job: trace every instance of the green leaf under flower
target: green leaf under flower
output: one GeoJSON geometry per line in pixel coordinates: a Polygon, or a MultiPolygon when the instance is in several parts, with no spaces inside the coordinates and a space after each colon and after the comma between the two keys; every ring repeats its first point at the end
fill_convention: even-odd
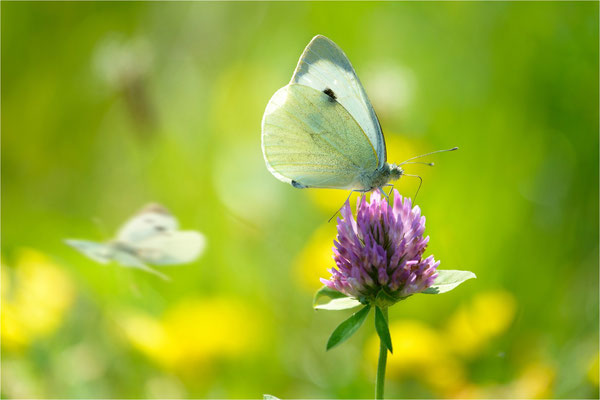
{"type": "Polygon", "coordinates": [[[378,335],[381,341],[390,352],[393,353],[391,338],[387,321],[384,315],[382,310],[377,306],[375,310],[375,327],[378,335]]]}
{"type": "Polygon", "coordinates": [[[362,309],[358,311],[346,320],[341,323],[333,332],[330,337],[327,343],[326,349],[329,350],[334,347],[342,343],[352,336],[360,327],[363,323],[367,316],[370,310],[371,306],[367,305],[362,309]]]}
{"type": "Polygon", "coordinates": [[[343,298],[333,299],[327,303],[314,306],[315,309],[320,310],[318,309],[325,310],[342,310],[354,308],[358,306],[363,305],[359,300],[349,297],[345,297],[343,298]]]}
{"type": "Polygon", "coordinates": [[[341,310],[353,308],[361,305],[362,303],[358,300],[347,296],[342,293],[332,289],[326,286],[324,286],[316,292],[313,302],[313,306],[315,309],[332,310],[341,310]],[[320,300],[324,298],[328,301],[320,304],[320,300]]]}
{"type": "Polygon", "coordinates": [[[328,297],[326,298],[333,299],[338,298],[347,297],[346,295],[336,290],[332,289],[327,286],[322,286],[315,294],[314,298],[313,299],[313,306],[317,305],[318,301],[323,297],[328,297]]]}
{"type": "Polygon", "coordinates": [[[428,288],[421,293],[430,294],[438,294],[447,292],[452,290],[465,281],[471,279],[476,278],[476,276],[473,272],[469,271],[453,270],[437,270],[438,275],[433,284],[433,285],[428,288]]]}

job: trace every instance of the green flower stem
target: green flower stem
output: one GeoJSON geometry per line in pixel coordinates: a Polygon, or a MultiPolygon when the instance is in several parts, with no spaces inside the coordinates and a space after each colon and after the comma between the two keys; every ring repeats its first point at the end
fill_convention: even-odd
{"type": "MultiPolygon", "coordinates": [[[[375,399],[383,399],[384,394],[385,372],[386,371],[387,355],[388,350],[383,341],[380,338],[380,345],[378,365],[377,369],[377,373],[375,383],[376,388],[375,391],[375,399]]],[[[387,307],[381,309],[387,322],[388,320],[388,311],[387,307]]]]}

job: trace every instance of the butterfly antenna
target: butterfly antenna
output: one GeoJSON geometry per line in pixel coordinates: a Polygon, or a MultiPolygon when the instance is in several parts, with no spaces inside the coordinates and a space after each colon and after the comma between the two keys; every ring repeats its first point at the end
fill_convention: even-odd
{"type": "Polygon", "coordinates": [[[419,185],[416,192],[414,197],[412,201],[413,204],[416,204],[416,199],[422,185],[423,181],[421,176],[417,175],[407,174],[403,174],[403,176],[415,177],[419,179],[420,180],[419,185]]]}
{"type": "Polygon", "coordinates": [[[329,218],[328,223],[336,216],[348,201],[354,191],[353,189],[349,194],[347,198],[339,209],[329,218]]]}
{"type": "Polygon", "coordinates": [[[412,160],[423,157],[438,153],[443,152],[453,151],[458,150],[458,147],[452,147],[454,148],[435,151],[417,156],[410,158],[399,164],[397,165],[403,165],[412,160]]]}
{"type": "Polygon", "coordinates": [[[404,162],[400,165],[409,164],[421,164],[429,166],[433,166],[436,165],[432,162],[417,162],[412,161],[408,162],[404,162]]]}

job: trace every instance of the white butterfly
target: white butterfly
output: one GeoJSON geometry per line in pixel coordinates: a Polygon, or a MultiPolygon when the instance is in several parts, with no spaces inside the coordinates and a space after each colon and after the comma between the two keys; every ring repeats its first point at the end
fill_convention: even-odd
{"type": "Polygon", "coordinates": [[[163,206],[156,204],[149,204],[124,224],[117,233],[116,238],[105,243],[82,240],[66,239],[65,242],[93,260],[103,264],[115,261],[125,267],[137,268],[154,274],[168,281],[168,277],[147,265],[148,264],[160,266],[188,263],[193,261],[203,252],[205,245],[205,237],[197,231],[178,231],[178,221],[163,206]]]}
{"type": "Polygon", "coordinates": [[[378,119],[364,90],[350,62],[342,50],[331,40],[318,34],[310,42],[301,56],[290,83],[277,91],[269,101],[262,120],[262,151],[269,171],[277,178],[298,188],[331,188],[367,191],[386,185],[389,181],[399,179],[404,173],[400,165],[388,164],[385,141],[378,119]]]}

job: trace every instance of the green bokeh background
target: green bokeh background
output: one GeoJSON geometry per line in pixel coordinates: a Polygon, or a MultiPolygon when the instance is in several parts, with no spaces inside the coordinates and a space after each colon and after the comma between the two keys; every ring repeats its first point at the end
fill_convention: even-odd
{"type": "MultiPolygon", "coordinates": [[[[2,2],[2,233],[3,285],[16,274],[23,247],[44,253],[64,272],[75,288],[73,300],[54,331],[33,339],[23,348],[2,347],[2,397],[88,398],[202,397],[259,398],[266,392],[282,398],[371,398],[375,363],[366,348],[374,328],[371,320],[347,344],[325,353],[327,335],[348,313],[315,313],[311,307],[311,290],[301,281],[295,263],[315,230],[324,225],[337,206],[321,207],[313,194],[286,186],[267,173],[260,148],[260,123],[268,98],[288,81],[302,49],[316,33],[330,37],[347,53],[366,88],[388,138],[420,153],[459,145],[460,151],[435,157],[435,169],[410,168],[426,178],[417,200],[427,218],[428,252],[442,261],[441,268],[474,270],[478,278],[443,296],[416,296],[390,310],[391,321],[416,320],[442,331],[447,318],[482,292],[499,290],[511,294],[517,309],[509,327],[462,363],[473,397],[512,397],[514,392],[493,391],[519,379],[525,367],[540,360],[553,372],[543,396],[557,398],[597,398],[598,311],[598,2],[213,3],[2,2]],[[220,357],[180,370],[168,369],[123,338],[114,323],[118,310],[128,309],[158,318],[186,298],[236,299],[248,306],[258,324],[254,351],[220,357]],[[178,217],[183,228],[201,230],[209,240],[205,254],[193,264],[164,270],[173,280],[167,283],[143,272],[95,264],[62,243],[63,238],[107,239],[126,218],[150,200],[162,203],[178,217]],[[74,372],[92,362],[102,371],[85,380],[74,372]],[[92,357],[66,358],[62,355],[82,343],[92,357]]],[[[388,397],[428,398],[461,396],[455,392],[443,392],[418,377],[430,371],[424,367],[411,376],[389,375],[388,397]]],[[[403,195],[414,196],[415,182],[405,177],[395,185],[403,195]]],[[[247,331],[231,331],[228,341],[242,340],[247,331]]],[[[213,329],[215,322],[206,318],[203,329],[213,329]]]]}

